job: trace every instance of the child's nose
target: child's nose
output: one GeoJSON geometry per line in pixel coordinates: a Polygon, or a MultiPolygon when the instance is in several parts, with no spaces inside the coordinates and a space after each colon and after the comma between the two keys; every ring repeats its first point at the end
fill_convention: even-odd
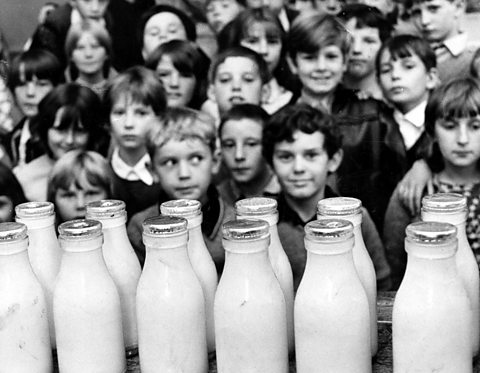
{"type": "Polygon", "coordinates": [[[318,70],[322,70],[325,69],[325,58],[323,56],[319,55],[316,60],[316,67],[318,70]]]}
{"type": "Polygon", "coordinates": [[[78,191],[76,194],[76,206],[77,210],[81,210],[85,209],[85,199],[84,192],[82,191],[78,191]]]}
{"type": "Polygon", "coordinates": [[[127,110],[126,115],[125,113],[124,123],[124,127],[127,128],[133,128],[134,124],[134,116],[131,110],[127,110]]]}
{"type": "Polygon", "coordinates": [[[261,39],[260,41],[258,53],[263,56],[265,57],[267,55],[268,51],[268,45],[266,39],[261,39]]]}
{"type": "Polygon", "coordinates": [[[294,160],[294,171],[295,173],[299,173],[303,171],[304,169],[304,164],[303,160],[301,156],[296,156],[294,160]]]}
{"type": "Polygon", "coordinates": [[[75,139],[75,135],[74,130],[70,128],[66,131],[64,139],[65,143],[69,144],[73,144],[75,139]]]}
{"type": "Polygon", "coordinates": [[[469,141],[469,137],[468,130],[466,125],[460,125],[459,128],[457,136],[457,143],[463,145],[467,144],[469,141]]]}
{"type": "Polygon", "coordinates": [[[235,155],[235,159],[236,161],[240,161],[244,159],[244,150],[242,146],[237,146],[236,148],[235,155]]]}
{"type": "Polygon", "coordinates": [[[424,9],[423,8],[420,12],[420,14],[422,26],[425,26],[429,24],[431,19],[431,15],[430,12],[424,9]]]}
{"type": "Polygon", "coordinates": [[[169,85],[172,87],[178,87],[179,83],[179,73],[177,72],[172,72],[171,76],[170,74],[169,85]]]}
{"type": "Polygon", "coordinates": [[[31,81],[30,81],[26,83],[26,94],[31,97],[35,95],[36,87],[36,86],[35,82],[31,81]]]}
{"type": "Polygon", "coordinates": [[[179,169],[179,178],[182,179],[188,179],[190,176],[190,168],[187,162],[185,161],[180,161],[178,171],[179,169]]]}

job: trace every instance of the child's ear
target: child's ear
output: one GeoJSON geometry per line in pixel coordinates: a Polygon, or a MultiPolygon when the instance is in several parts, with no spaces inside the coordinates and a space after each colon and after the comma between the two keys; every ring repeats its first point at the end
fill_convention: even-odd
{"type": "Polygon", "coordinates": [[[290,69],[293,74],[297,75],[297,67],[295,62],[291,57],[290,55],[287,55],[286,58],[288,65],[290,69]]]}
{"type": "Polygon", "coordinates": [[[339,167],[340,166],[343,159],[343,151],[344,150],[340,149],[328,160],[327,166],[328,170],[329,173],[333,173],[336,172],[339,167]]]}
{"type": "Polygon", "coordinates": [[[432,68],[428,71],[427,72],[426,87],[428,90],[432,90],[438,86],[441,82],[438,74],[438,70],[436,68],[432,68]]]}
{"type": "Polygon", "coordinates": [[[216,174],[220,171],[221,161],[221,151],[217,145],[217,149],[213,152],[212,159],[212,174],[216,174]]]}
{"type": "Polygon", "coordinates": [[[215,92],[213,84],[209,84],[207,91],[207,96],[211,101],[216,102],[216,99],[215,92]]]}

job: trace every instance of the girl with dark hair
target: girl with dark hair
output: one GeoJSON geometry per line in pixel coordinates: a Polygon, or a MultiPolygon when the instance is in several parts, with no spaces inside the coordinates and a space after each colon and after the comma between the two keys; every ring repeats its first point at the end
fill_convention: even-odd
{"type": "Polygon", "coordinates": [[[160,45],[154,50],[147,60],[145,66],[155,71],[162,82],[166,91],[168,106],[187,106],[198,110],[206,99],[207,91],[207,74],[210,65],[210,61],[206,54],[194,43],[186,40],[173,40],[160,45]]]}
{"type": "Polygon", "coordinates": [[[27,199],[31,201],[46,201],[47,179],[55,161],[70,150],[79,149],[97,150],[106,145],[104,133],[102,109],[101,101],[95,93],[88,88],[71,83],[58,86],[45,96],[39,105],[38,113],[33,122],[34,128],[46,153],[25,165],[18,166],[13,169],[25,192],[27,199]]]}

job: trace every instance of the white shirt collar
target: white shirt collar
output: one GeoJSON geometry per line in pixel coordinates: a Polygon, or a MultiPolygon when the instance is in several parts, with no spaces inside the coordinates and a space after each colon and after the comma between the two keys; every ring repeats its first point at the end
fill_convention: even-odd
{"type": "Polygon", "coordinates": [[[153,177],[149,170],[147,166],[150,164],[151,160],[148,154],[145,154],[133,167],[128,165],[123,161],[119,155],[118,147],[113,152],[111,160],[111,164],[112,168],[116,175],[123,179],[127,180],[132,181],[140,180],[149,186],[153,184],[153,177]]]}
{"type": "Polygon", "coordinates": [[[461,54],[467,47],[468,43],[468,36],[466,32],[463,32],[445,40],[443,44],[449,51],[453,56],[457,56],[461,54]]]}
{"type": "Polygon", "coordinates": [[[420,137],[424,130],[425,112],[427,101],[423,101],[407,113],[403,114],[395,108],[393,115],[396,122],[398,123],[400,132],[402,135],[406,149],[410,149],[416,142],[420,137]]]}

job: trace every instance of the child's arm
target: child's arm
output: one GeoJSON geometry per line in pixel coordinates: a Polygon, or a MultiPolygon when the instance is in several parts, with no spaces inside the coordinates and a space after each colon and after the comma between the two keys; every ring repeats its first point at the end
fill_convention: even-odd
{"type": "Polygon", "coordinates": [[[409,210],[412,215],[415,215],[419,213],[421,206],[421,201],[424,190],[432,176],[432,173],[428,165],[425,160],[419,158],[413,165],[400,182],[398,186],[398,194],[401,201],[409,210]]]}

